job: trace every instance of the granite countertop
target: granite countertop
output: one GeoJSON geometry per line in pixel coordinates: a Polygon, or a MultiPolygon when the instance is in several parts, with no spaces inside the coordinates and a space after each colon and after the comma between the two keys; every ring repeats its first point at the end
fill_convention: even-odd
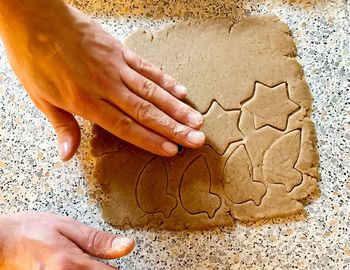
{"type": "MultiPolygon", "coordinates": [[[[234,16],[271,13],[278,15],[291,28],[298,47],[299,61],[302,65],[314,99],[313,119],[317,128],[321,178],[320,184],[321,196],[306,207],[305,219],[295,220],[269,221],[250,224],[237,223],[236,227],[203,232],[158,232],[151,230],[129,230],[121,232],[136,237],[137,247],[130,257],[110,263],[124,269],[350,269],[350,61],[350,38],[349,13],[350,5],[347,0],[337,1],[290,1],[299,3],[287,4],[277,1],[221,1],[208,0],[205,7],[199,7],[199,12],[188,12],[196,8],[190,7],[179,15],[183,17],[198,17],[201,11],[205,16],[234,14],[234,16]],[[214,8],[220,2],[223,8],[214,8]]],[[[77,156],[66,164],[59,160],[56,138],[49,123],[32,104],[11,70],[1,43],[0,52],[0,212],[5,213],[33,209],[52,212],[69,216],[94,227],[117,233],[121,231],[108,225],[101,217],[91,177],[92,161],[87,157],[88,143],[91,137],[91,123],[80,119],[83,130],[83,140],[77,156]]],[[[109,33],[122,40],[129,33],[141,27],[153,29],[179,19],[174,17],[179,10],[173,10],[165,16],[160,1],[145,0],[145,4],[155,2],[151,8],[137,8],[138,1],[70,0],[93,15],[109,33]],[[125,13],[122,17],[117,16],[119,11],[125,13]],[[146,16],[152,16],[162,20],[151,19],[146,16]]],[[[186,1],[171,0],[169,6],[174,2],[187,6],[186,1]]]]}

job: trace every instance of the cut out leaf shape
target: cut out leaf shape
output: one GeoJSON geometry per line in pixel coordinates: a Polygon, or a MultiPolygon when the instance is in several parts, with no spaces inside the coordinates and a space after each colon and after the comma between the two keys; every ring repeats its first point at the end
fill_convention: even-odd
{"type": "Polygon", "coordinates": [[[211,176],[207,162],[206,158],[201,155],[192,161],[185,171],[182,177],[180,185],[180,194],[181,202],[184,208],[188,213],[192,214],[207,213],[209,218],[213,218],[216,211],[220,208],[221,204],[221,200],[219,196],[211,192],[211,176]]]}
{"type": "Polygon", "coordinates": [[[262,168],[265,179],[273,183],[278,183],[286,185],[287,192],[290,192],[294,187],[302,182],[302,175],[299,171],[294,168],[298,158],[300,149],[300,130],[296,130],[288,133],[274,142],[266,153],[264,157],[263,164],[262,168]]]}
{"type": "Polygon", "coordinates": [[[159,212],[163,213],[165,217],[169,217],[172,211],[176,208],[177,204],[176,198],[172,195],[167,192],[168,181],[168,177],[165,165],[161,157],[156,157],[146,164],[139,177],[136,186],[136,199],[140,208],[146,213],[151,214],[159,212]]]}
{"type": "Polygon", "coordinates": [[[257,205],[259,205],[263,196],[265,195],[266,191],[265,185],[259,182],[253,181],[252,176],[252,163],[250,159],[246,149],[244,145],[241,145],[234,151],[228,159],[226,164],[224,168],[223,178],[224,188],[226,195],[231,202],[236,203],[242,203],[251,200],[257,205]]]}

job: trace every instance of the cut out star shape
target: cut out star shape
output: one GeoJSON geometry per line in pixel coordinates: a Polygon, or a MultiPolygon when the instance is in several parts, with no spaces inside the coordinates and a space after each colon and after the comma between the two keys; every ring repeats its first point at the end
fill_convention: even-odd
{"type": "Polygon", "coordinates": [[[288,94],[287,83],[282,83],[273,87],[269,87],[264,85],[260,83],[255,83],[255,91],[253,97],[243,105],[243,108],[247,110],[253,114],[254,118],[254,124],[256,129],[263,127],[268,125],[276,128],[280,130],[285,130],[287,126],[289,116],[293,112],[299,107],[298,105],[289,99],[288,94]]]}
{"type": "Polygon", "coordinates": [[[206,134],[206,143],[210,145],[220,155],[224,153],[230,143],[243,139],[242,135],[238,128],[238,122],[241,111],[239,110],[233,110],[227,111],[222,108],[216,101],[214,101],[208,111],[204,116],[204,122],[203,126],[201,130],[206,134]]]}

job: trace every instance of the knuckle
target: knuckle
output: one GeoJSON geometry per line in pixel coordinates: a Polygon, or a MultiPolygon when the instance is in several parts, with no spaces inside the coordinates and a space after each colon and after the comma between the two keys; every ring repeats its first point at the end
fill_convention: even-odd
{"type": "Polygon", "coordinates": [[[188,129],[184,126],[179,124],[172,126],[171,131],[171,136],[174,138],[182,137],[188,133],[188,129]]]}
{"type": "Polygon", "coordinates": [[[75,220],[74,220],[71,218],[67,216],[61,215],[57,216],[55,216],[60,223],[65,224],[71,225],[75,220]]]}
{"type": "Polygon", "coordinates": [[[163,140],[162,142],[162,140],[158,140],[153,138],[147,141],[147,146],[148,146],[150,150],[149,151],[155,154],[164,153],[164,151],[162,147],[163,140]]]}
{"type": "Polygon", "coordinates": [[[95,255],[97,255],[102,254],[102,253],[106,246],[108,239],[108,238],[105,233],[101,232],[103,231],[93,230],[89,230],[89,231],[87,234],[85,239],[88,250],[93,251],[95,255]]]}
{"type": "Polygon", "coordinates": [[[53,122],[52,124],[57,135],[60,136],[61,134],[61,136],[65,134],[69,134],[72,130],[73,126],[74,127],[72,123],[68,122],[53,122]]]}
{"type": "Polygon", "coordinates": [[[135,114],[137,118],[138,119],[142,122],[144,122],[148,121],[153,118],[154,112],[154,106],[150,103],[146,102],[142,102],[136,109],[136,110],[135,114]]]}
{"type": "Polygon", "coordinates": [[[126,116],[124,116],[122,117],[116,121],[112,127],[112,133],[114,133],[120,135],[124,134],[128,134],[134,122],[132,119],[126,116]]]}
{"type": "Polygon", "coordinates": [[[162,71],[161,75],[159,75],[161,79],[159,80],[161,81],[163,86],[166,88],[170,88],[174,86],[175,84],[175,80],[167,74],[164,74],[162,71]]]}
{"type": "Polygon", "coordinates": [[[125,62],[129,64],[130,64],[136,63],[137,65],[137,60],[138,58],[136,54],[137,53],[135,53],[131,50],[126,47],[123,47],[122,52],[122,56],[125,62]]]}
{"type": "Polygon", "coordinates": [[[62,270],[73,269],[74,264],[73,259],[67,256],[62,255],[55,258],[55,264],[56,266],[55,270],[62,270]]]}
{"type": "Polygon", "coordinates": [[[154,83],[148,80],[147,80],[142,84],[141,96],[146,99],[150,99],[154,96],[155,90],[156,92],[157,87],[154,83]]]}
{"type": "Polygon", "coordinates": [[[164,72],[159,68],[155,66],[152,66],[151,70],[152,72],[153,77],[159,82],[163,85],[166,80],[166,77],[164,72]]]}
{"type": "Polygon", "coordinates": [[[169,112],[172,117],[178,119],[183,117],[186,112],[181,105],[180,107],[179,104],[176,102],[172,102],[170,106],[170,112],[169,112]]]}
{"type": "Polygon", "coordinates": [[[137,63],[137,66],[138,70],[142,72],[143,70],[143,72],[146,71],[146,72],[150,70],[152,66],[151,63],[141,58],[140,58],[137,63]]]}

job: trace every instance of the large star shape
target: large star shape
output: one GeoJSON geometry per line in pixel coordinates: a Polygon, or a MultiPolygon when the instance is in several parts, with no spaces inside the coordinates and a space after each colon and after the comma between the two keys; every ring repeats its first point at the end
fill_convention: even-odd
{"type": "Polygon", "coordinates": [[[289,99],[288,94],[287,83],[282,83],[272,88],[256,82],[255,87],[255,91],[253,97],[249,100],[243,105],[243,109],[246,109],[254,115],[254,123],[256,130],[262,127],[268,125],[276,128],[280,130],[285,130],[287,126],[289,115],[300,107],[295,103],[289,99]]]}
{"type": "Polygon", "coordinates": [[[242,135],[238,128],[238,122],[241,111],[239,110],[233,110],[227,111],[222,108],[216,101],[214,101],[208,111],[204,116],[204,122],[203,126],[201,130],[206,134],[206,143],[210,145],[218,154],[222,155],[225,151],[230,143],[243,139],[242,135]]]}

